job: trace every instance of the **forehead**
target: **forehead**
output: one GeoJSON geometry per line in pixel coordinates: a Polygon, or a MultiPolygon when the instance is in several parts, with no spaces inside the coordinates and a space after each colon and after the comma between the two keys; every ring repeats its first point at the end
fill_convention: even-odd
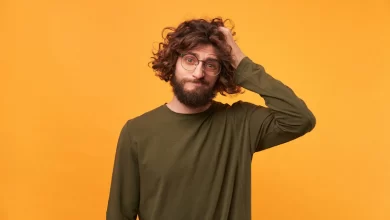
{"type": "Polygon", "coordinates": [[[191,53],[195,55],[199,58],[213,58],[217,59],[217,53],[215,47],[211,45],[200,45],[188,51],[188,53],[191,53]]]}

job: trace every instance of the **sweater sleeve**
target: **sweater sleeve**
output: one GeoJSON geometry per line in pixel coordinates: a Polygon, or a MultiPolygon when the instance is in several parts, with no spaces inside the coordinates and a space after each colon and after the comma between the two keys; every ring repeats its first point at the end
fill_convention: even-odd
{"type": "Polygon", "coordinates": [[[268,74],[262,66],[253,62],[246,56],[237,67],[235,75],[235,82],[239,85],[248,90],[258,94],[265,100],[266,107],[256,105],[246,102],[240,102],[246,110],[246,123],[248,124],[251,144],[251,153],[252,153],[282,144],[297,138],[312,130],[315,126],[316,122],[316,118],[306,105],[304,101],[299,98],[290,88],[268,74]]]}
{"type": "Polygon", "coordinates": [[[136,220],[139,206],[139,196],[140,192],[139,187],[139,173],[137,155],[136,144],[130,137],[128,129],[128,122],[122,129],[118,140],[114,163],[107,209],[106,214],[106,220],[136,220]]]}

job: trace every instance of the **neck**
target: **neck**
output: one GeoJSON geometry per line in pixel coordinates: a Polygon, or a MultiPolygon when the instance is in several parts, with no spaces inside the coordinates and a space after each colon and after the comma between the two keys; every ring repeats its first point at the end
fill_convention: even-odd
{"type": "Polygon", "coordinates": [[[211,102],[208,104],[207,105],[195,108],[189,107],[185,105],[178,100],[176,96],[174,96],[172,100],[168,103],[167,102],[167,107],[171,110],[177,113],[186,114],[192,114],[199,113],[205,111],[211,106],[211,102]]]}

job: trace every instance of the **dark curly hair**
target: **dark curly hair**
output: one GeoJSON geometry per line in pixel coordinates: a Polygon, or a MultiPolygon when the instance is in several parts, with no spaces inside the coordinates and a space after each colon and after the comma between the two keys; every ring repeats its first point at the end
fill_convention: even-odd
{"type": "MultiPolygon", "coordinates": [[[[232,20],[227,19],[225,20],[219,17],[210,20],[200,19],[194,19],[185,21],[177,27],[165,27],[162,32],[164,41],[160,43],[157,52],[153,52],[152,61],[149,63],[156,74],[160,79],[168,82],[174,74],[177,60],[180,54],[201,45],[211,45],[215,47],[217,54],[216,54],[221,63],[221,71],[215,85],[214,90],[222,95],[240,93],[242,88],[234,83],[234,73],[235,69],[232,65],[233,60],[231,54],[231,47],[226,42],[225,35],[217,28],[221,26],[226,27],[225,23],[232,20]],[[168,32],[165,38],[164,35],[165,31],[169,31],[168,32]]],[[[235,34],[234,30],[234,24],[230,29],[234,37],[235,34]]]]}

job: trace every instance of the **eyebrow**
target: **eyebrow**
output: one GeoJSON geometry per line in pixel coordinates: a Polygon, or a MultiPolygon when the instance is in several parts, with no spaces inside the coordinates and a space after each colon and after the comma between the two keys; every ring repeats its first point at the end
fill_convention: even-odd
{"type": "MultiPolygon", "coordinates": [[[[215,56],[217,55],[212,54],[213,57],[207,57],[206,60],[210,60],[219,61],[219,59],[215,56]]],[[[188,51],[187,54],[190,54],[196,56],[199,60],[199,54],[196,53],[191,51],[188,51]]]]}

